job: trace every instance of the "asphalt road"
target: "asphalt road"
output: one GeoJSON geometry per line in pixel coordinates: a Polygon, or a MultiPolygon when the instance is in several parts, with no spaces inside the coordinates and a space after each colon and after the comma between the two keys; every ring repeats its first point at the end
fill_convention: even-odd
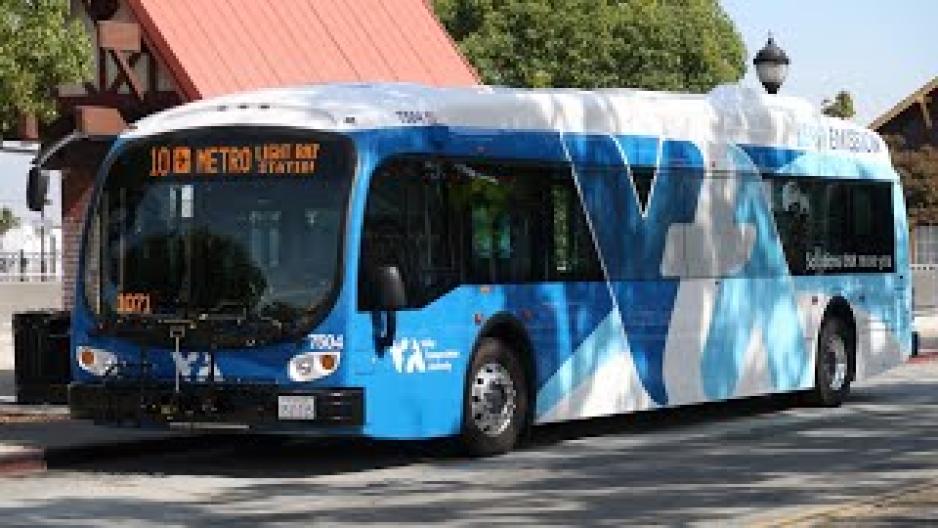
{"type": "MultiPolygon", "coordinates": [[[[413,524],[419,522],[452,525],[522,524],[526,525],[737,524],[783,523],[815,511],[849,511],[850,503],[938,481],[938,361],[906,365],[856,390],[850,403],[839,409],[800,408],[792,398],[761,399],[538,428],[530,445],[512,454],[483,460],[460,459],[445,443],[406,443],[314,441],[267,437],[229,436],[202,450],[60,464],[44,474],[0,479],[0,524],[30,526],[87,525],[200,526],[413,524]]],[[[919,512],[917,521],[938,521],[938,506],[919,512]]]]}

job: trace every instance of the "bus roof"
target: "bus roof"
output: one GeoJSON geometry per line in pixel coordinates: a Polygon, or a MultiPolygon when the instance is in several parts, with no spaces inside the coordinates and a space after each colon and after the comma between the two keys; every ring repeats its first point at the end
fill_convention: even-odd
{"type": "Polygon", "coordinates": [[[877,133],[850,122],[825,116],[802,98],[772,95],[736,85],[721,85],[707,94],[656,92],[632,89],[519,89],[487,86],[442,88],[400,83],[348,83],[311,85],[246,92],[189,103],[148,117],[136,123],[125,136],[145,136],[178,129],[230,125],[287,126],[343,131],[406,126],[443,126],[455,129],[550,131],[573,133],[652,136],[703,143],[727,143],[843,153],[888,159],[887,147],[877,133]]]}

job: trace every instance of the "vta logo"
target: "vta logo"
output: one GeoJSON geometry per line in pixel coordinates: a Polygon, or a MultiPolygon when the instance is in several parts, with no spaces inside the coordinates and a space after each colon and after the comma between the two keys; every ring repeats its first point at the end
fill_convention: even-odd
{"type": "Polygon", "coordinates": [[[395,369],[399,373],[422,373],[426,371],[426,366],[424,354],[424,348],[428,346],[431,348],[434,343],[411,338],[402,338],[393,344],[390,348],[390,353],[395,369]]]}
{"type": "MultiPolygon", "coordinates": [[[[211,355],[207,352],[172,352],[172,356],[175,366],[176,372],[183,378],[193,381],[206,381],[209,377],[209,372],[212,366],[211,355]]],[[[224,378],[216,362],[214,366],[214,381],[220,381],[224,378]]]]}

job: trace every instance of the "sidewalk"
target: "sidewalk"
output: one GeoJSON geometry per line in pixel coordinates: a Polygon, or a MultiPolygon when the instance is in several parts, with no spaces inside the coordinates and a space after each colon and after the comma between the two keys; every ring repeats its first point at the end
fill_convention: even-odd
{"type": "MultiPolygon", "coordinates": [[[[0,478],[7,474],[46,469],[48,462],[107,456],[134,454],[164,446],[167,441],[190,440],[197,436],[183,433],[166,431],[145,431],[133,429],[116,429],[98,426],[86,421],[71,420],[60,414],[51,414],[46,420],[24,423],[0,423],[0,478]]],[[[4,412],[0,407],[0,415],[4,412]]]]}
{"type": "Polygon", "coordinates": [[[6,475],[43,470],[50,462],[107,456],[132,455],[158,449],[173,449],[196,443],[208,436],[176,431],[153,431],[134,429],[121,429],[97,426],[88,421],[70,420],[66,406],[48,405],[18,405],[13,400],[13,371],[0,369],[0,478],[6,475]]]}
{"type": "Polygon", "coordinates": [[[798,515],[765,523],[764,527],[793,527],[804,528],[840,526],[917,526],[934,525],[938,520],[938,482],[932,481],[921,485],[898,490],[892,493],[873,497],[866,500],[815,508],[798,515]]]}
{"type": "Polygon", "coordinates": [[[70,419],[67,406],[51,405],[18,405],[13,400],[13,372],[0,370],[0,479],[5,475],[44,470],[49,462],[70,461],[106,456],[134,455],[155,450],[177,449],[195,444],[211,435],[180,431],[146,430],[97,426],[90,422],[70,419]]]}

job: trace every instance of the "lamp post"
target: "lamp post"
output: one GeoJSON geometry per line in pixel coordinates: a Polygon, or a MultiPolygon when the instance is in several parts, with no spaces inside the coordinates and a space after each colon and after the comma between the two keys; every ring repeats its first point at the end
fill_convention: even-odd
{"type": "Polygon", "coordinates": [[[756,68],[758,78],[769,94],[776,94],[781,86],[784,82],[787,76],[790,61],[787,55],[775,42],[773,37],[770,32],[766,45],[756,55],[753,62],[756,68]]]}

